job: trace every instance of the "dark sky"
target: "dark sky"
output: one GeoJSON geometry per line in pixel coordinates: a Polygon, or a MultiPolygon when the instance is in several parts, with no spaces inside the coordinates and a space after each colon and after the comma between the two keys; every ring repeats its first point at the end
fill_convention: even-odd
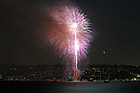
{"type": "MultiPolygon", "coordinates": [[[[89,60],[91,64],[125,64],[140,65],[140,0],[77,0],[73,0],[75,4],[79,6],[92,22],[92,28],[95,34],[94,40],[91,44],[91,50],[88,56],[88,60],[89,60]]],[[[64,62],[56,56],[53,49],[47,42],[43,34],[45,33],[43,30],[44,22],[50,21],[45,11],[45,7],[50,7],[48,6],[54,5],[51,0],[47,1],[48,0],[4,0],[0,2],[0,26],[1,24],[0,33],[0,64],[32,64],[30,65],[39,64],[48,64],[57,63],[59,64],[64,62]]]]}

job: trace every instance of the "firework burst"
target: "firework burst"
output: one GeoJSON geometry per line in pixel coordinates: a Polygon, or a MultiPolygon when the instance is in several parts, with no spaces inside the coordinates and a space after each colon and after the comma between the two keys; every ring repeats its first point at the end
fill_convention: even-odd
{"type": "Polygon", "coordinates": [[[66,6],[61,6],[53,8],[54,9],[50,11],[50,14],[53,19],[53,23],[54,22],[52,27],[50,27],[48,35],[48,39],[50,42],[55,48],[56,52],[59,56],[59,57],[63,57],[64,60],[68,62],[72,62],[75,63],[76,66],[75,67],[77,70],[77,62],[78,62],[86,58],[89,50],[90,43],[92,40],[92,33],[90,28],[90,24],[91,24],[84,13],[78,8],[73,5],[64,5],[66,6]]]}

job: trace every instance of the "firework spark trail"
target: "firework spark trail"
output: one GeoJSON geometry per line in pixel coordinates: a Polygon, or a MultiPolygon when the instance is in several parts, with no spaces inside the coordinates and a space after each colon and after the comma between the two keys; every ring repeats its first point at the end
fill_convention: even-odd
{"type": "Polygon", "coordinates": [[[87,56],[89,47],[92,40],[92,32],[90,30],[90,23],[88,19],[86,17],[83,12],[79,10],[76,6],[72,5],[67,5],[63,6],[60,6],[53,9],[55,10],[50,11],[50,15],[51,15],[54,21],[54,26],[51,27],[49,32],[48,34],[48,38],[50,42],[55,48],[56,52],[59,56],[59,57],[63,57],[65,61],[69,62],[74,60],[75,66],[74,68],[77,70],[77,65],[79,61],[85,59],[87,56]]]}

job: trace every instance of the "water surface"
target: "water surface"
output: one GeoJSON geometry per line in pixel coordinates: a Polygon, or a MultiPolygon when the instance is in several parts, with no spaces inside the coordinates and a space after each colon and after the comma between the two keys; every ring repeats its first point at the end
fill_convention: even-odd
{"type": "Polygon", "coordinates": [[[112,82],[108,83],[98,82],[0,82],[0,88],[2,89],[6,89],[5,91],[7,90],[12,92],[25,93],[140,93],[140,82],[112,82]]]}

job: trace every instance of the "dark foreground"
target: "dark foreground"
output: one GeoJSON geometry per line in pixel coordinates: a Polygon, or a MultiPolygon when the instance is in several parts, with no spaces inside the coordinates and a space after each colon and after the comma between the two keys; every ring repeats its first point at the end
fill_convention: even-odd
{"type": "Polygon", "coordinates": [[[0,91],[6,91],[3,93],[10,92],[8,91],[15,93],[140,93],[140,82],[112,82],[108,83],[98,82],[6,82],[2,81],[1,83],[0,81],[0,91]]]}

